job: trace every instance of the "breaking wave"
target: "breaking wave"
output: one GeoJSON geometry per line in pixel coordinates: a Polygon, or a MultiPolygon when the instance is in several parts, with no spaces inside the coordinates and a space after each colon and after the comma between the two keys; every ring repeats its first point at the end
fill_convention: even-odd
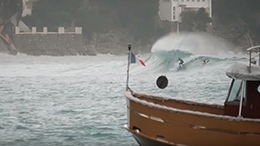
{"type": "Polygon", "coordinates": [[[199,67],[201,67],[204,60],[209,60],[209,64],[214,65],[218,64],[224,61],[231,61],[245,59],[246,55],[241,52],[240,53],[233,51],[237,49],[232,45],[224,40],[207,34],[199,33],[191,33],[193,34],[188,33],[178,34],[172,33],[158,40],[153,46],[151,50],[150,56],[144,59],[146,65],[146,69],[140,69],[140,66],[136,66],[133,70],[136,72],[141,71],[157,72],[166,73],[170,71],[177,71],[176,69],[178,66],[178,58],[184,59],[184,63],[187,70],[199,67]]]}

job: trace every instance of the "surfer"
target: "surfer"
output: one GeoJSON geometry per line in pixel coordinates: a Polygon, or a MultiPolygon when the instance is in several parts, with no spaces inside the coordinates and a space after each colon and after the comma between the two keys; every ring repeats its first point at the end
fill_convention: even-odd
{"type": "Polygon", "coordinates": [[[206,65],[210,60],[204,60],[202,64],[202,65],[206,65]]]}
{"type": "Polygon", "coordinates": [[[178,58],[179,63],[179,67],[182,67],[184,65],[184,61],[180,58],[178,58]]]}

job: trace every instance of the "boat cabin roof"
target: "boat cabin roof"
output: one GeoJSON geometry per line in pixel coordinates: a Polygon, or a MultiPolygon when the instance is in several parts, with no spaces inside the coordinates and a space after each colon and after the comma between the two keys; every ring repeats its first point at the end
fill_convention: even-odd
{"type": "Polygon", "coordinates": [[[251,66],[251,73],[249,70],[249,66],[243,63],[237,63],[233,65],[226,71],[226,75],[231,78],[235,79],[248,80],[256,81],[259,80],[260,82],[260,66],[252,65],[251,66]]]}
{"type": "Polygon", "coordinates": [[[256,46],[254,46],[250,48],[247,49],[249,57],[249,64],[247,65],[243,63],[237,63],[233,65],[226,71],[226,75],[231,78],[236,79],[246,80],[253,81],[260,81],[260,45],[256,46]],[[255,57],[258,57],[258,67],[256,64],[257,60],[256,62],[255,57]],[[254,52],[256,55],[257,56],[252,56],[253,54],[254,52]]]}

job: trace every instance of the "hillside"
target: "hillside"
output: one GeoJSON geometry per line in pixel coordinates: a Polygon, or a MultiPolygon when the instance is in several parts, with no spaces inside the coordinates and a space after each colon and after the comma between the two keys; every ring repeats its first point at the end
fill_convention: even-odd
{"type": "MultiPolygon", "coordinates": [[[[39,0],[33,4],[33,15],[21,18],[16,16],[17,20],[21,19],[30,27],[34,26],[41,27],[46,26],[51,29],[60,26],[66,27],[81,26],[83,29],[83,39],[86,47],[95,47],[98,52],[105,53],[109,53],[109,50],[118,50],[130,43],[139,48],[138,52],[147,52],[155,41],[159,38],[167,34],[171,31],[171,23],[166,21],[161,21],[158,16],[158,10],[159,0],[133,0],[129,1],[115,0],[79,0],[75,1],[69,0],[39,0]]],[[[207,32],[225,39],[243,49],[252,45],[256,45],[260,43],[260,10],[258,9],[260,5],[260,1],[256,0],[246,1],[248,0],[212,0],[213,12],[212,25],[208,27],[207,32]]],[[[3,4],[0,10],[5,10],[0,16],[0,20],[6,19],[5,21],[1,21],[1,24],[6,26],[11,25],[6,18],[10,18],[15,12],[21,13],[19,8],[14,9],[13,5],[9,5],[11,8],[9,13],[3,4]]],[[[12,36],[10,28],[4,31],[12,36]]],[[[22,1],[21,0],[12,1],[12,4],[19,3],[22,1]]],[[[1,45],[2,50],[8,50],[1,45]]],[[[62,53],[66,55],[70,53],[62,53]]]]}

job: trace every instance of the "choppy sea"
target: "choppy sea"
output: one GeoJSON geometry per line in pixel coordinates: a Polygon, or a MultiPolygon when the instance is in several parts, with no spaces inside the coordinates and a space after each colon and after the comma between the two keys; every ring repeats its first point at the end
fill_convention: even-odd
{"type": "MultiPolygon", "coordinates": [[[[41,56],[29,56],[22,54],[15,56],[4,54],[0,54],[0,146],[7,146],[75,146],[136,146],[138,145],[132,136],[123,126],[127,123],[126,108],[126,101],[123,94],[126,86],[127,55],[117,56],[112,55],[84,56],[65,56],[61,57],[41,56]]],[[[222,104],[225,100],[231,80],[226,76],[225,71],[235,62],[246,62],[246,54],[238,54],[231,51],[231,46],[225,44],[220,40],[214,38],[210,38],[212,42],[207,41],[205,36],[191,36],[183,35],[176,38],[176,36],[167,36],[158,40],[151,49],[151,52],[146,54],[136,54],[136,59],[142,59],[145,63],[145,67],[138,62],[130,65],[130,70],[129,85],[132,90],[137,91],[170,96],[174,98],[196,100],[194,101],[222,104]],[[168,87],[163,90],[156,87],[156,80],[160,75],[165,75],[169,81],[168,87]],[[177,70],[179,56],[185,61],[185,69],[181,70],[177,70]],[[209,60],[208,64],[202,65],[202,60],[209,60]]]]}

